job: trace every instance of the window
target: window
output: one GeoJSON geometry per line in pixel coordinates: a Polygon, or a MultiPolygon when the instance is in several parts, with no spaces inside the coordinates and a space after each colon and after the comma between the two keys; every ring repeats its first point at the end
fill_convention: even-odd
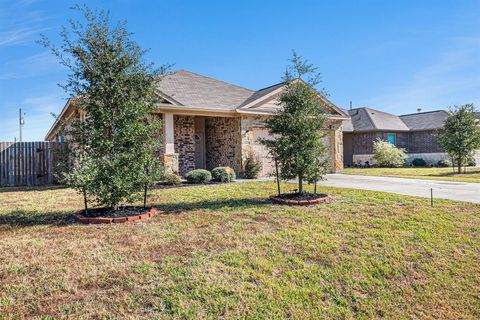
{"type": "Polygon", "coordinates": [[[387,133],[387,141],[392,144],[395,145],[396,145],[396,134],[394,133],[387,133]]]}

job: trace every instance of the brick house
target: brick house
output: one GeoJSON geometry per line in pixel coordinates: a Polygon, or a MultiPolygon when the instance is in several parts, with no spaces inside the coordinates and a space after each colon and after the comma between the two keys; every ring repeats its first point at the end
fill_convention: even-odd
{"type": "MultiPolygon", "coordinates": [[[[374,163],[373,152],[373,143],[378,139],[387,141],[401,148],[405,149],[408,157],[407,162],[411,161],[416,158],[422,158],[429,164],[436,164],[439,160],[450,159],[439,144],[436,137],[437,132],[443,128],[443,124],[445,120],[449,115],[447,111],[441,110],[402,115],[398,116],[370,108],[358,108],[350,110],[343,110],[350,115],[350,119],[343,121],[344,163],[345,167],[349,167],[355,164],[363,164],[368,160],[370,164],[374,163]]],[[[474,156],[477,164],[480,164],[480,152],[476,152],[474,156]]]]}
{"type": "MultiPolygon", "coordinates": [[[[265,148],[259,143],[259,139],[269,135],[262,121],[280,108],[277,99],[284,88],[284,84],[280,83],[256,91],[183,70],[178,70],[162,78],[158,87],[158,100],[156,114],[163,119],[164,145],[163,156],[165,165],[183,176],[190,170],[202,168],[210,170],[218,166],[231,166],[237,174],[242,175],[242,161],[247,153],[252,152],[262,161],[261,177],[273,172],[272,162],[265,148]]],[[[348,114],[321,96],[326,106],[330,121],[326,130],[325,143],[330,147],[331,173],[343,169],[342,121],[348,119],[348,114]]],[[[84,117],[75,106],[71,98],[66,104],[60,115],[46,135],[46,140],[52,141],[65,139],[61,135],[61,124],[67,123],[76,117],[84,117]]]]}

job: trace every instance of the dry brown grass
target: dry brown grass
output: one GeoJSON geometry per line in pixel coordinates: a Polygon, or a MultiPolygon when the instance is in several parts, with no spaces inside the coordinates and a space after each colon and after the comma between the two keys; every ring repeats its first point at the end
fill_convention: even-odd
{"type": "Polygon", "coordinates": [[[70,189],[12,190],[0,193],[0,318],[135,318],[351,318],[476,318],[480,317],[480,206],[441,200],[432,210],[424,199],[371,192],[329,188],[321,191],[335,195],[332,203],[314,207],[285,207],[271,204],[264,199],[275,191],[274,183],[246,183],[241,184],[161,190],[153,192],[151,200],[162,213],[149,220],[131,223],[107,225],[80,225],[72,222],[71,213],[81,208],[81,199],[70,189]]]}

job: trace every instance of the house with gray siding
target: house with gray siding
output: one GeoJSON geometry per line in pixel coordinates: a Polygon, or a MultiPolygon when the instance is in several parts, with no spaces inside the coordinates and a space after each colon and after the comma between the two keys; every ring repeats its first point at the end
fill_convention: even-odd
{"type": "MultiPolygon", "coordinates": [[[[440,110],[401,115],[399,116],[374,109],[363,107],[344,111],[351,117],[343,122],[344,163],[345,167],[349,167],[360,164],[365,164],[366,160],[371,164],[375,164],[373,145],[375,141],[379,139],[390,142],[400,148],[405,149],[408,157],[407,162],[411,162],[414,158],[422,158],[429,164],[435,164],[440,160],[450,160],[449,156],[444,151],[437,140],[437,133],[442,130],[445,119],[449,116],[448,112],[444,110],[440,110]]],[[[480,164],[480,152],[476,152],[475,156],[477,164],[480,164]]]]}

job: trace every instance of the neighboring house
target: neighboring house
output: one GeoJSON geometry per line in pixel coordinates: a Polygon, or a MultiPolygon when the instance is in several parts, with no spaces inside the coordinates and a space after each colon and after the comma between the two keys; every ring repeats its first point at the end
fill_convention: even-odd
{"type": "MultiPolygon", "coordinates": [[[[367,160],[371,165],[375,162],[373,158],[373,143],[378,139],[388,141],[400,148],[405,149],[408,157],[407,162],[417,158],[423,158],[427,163],[436,165],[439,160],[450,159],[439,144],[436,137],[437,132],[443,129],[443,125],[445,120],[449,115],[447,111],[441,110],[426,112],[421,112],[397,116],[392,114],[369,108],[358,108],[346,111],[350,115],[350,119],[343,121],[344,161],[344,165],[348,167],[358,164],[364,164],[367,160]]],[[[480,154],[478,151],[475,155],[477,165],[480,164],[480,154]]]]}
{"type": "MultiPolygon", "coordinates": [[[[265,176],[273,172],[272,162],[265,147],[259,143],[259,139],[269,136],[262,121],[280,108],[277,100],[284,87],[283,83],[278,84],[256,91],[183,70],[179,70],[162,78],[158,87],[158,100],[156,113],[162,118],[164,126],[164,161],[166,166],[182,175],[193,169],[204,168],[210,170],[218,166],[231,166],[237,174],[242,175],[242,161],[250,151],[262,161],[261,175],[265,176]]],[[[327,108],[330,120],[328,125],[325,141],[329,148],[329,156],[331,160],[331,173],[343,169],[342,121],[348,119],[348,114],[321,96],[327,108]]],[[[61,128],[76,117],[85,117],[75,107],[74,100],[70,99],[47,134],[45,139],[51,141],[64,139],[61,135],[61,128]]]]}

